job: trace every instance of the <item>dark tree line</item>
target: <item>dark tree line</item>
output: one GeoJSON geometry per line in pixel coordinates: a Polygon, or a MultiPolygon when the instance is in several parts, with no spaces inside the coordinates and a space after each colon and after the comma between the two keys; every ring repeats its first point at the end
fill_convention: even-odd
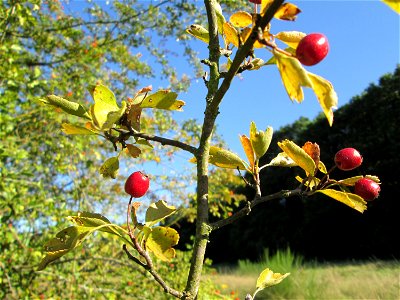
{"type": "MultiPolygon", "coordinates": [[[[373,257],[387,259],[400,257],[400,244],[398,238],[400,203],[399,195],[400,145],[400,131],[399,127],[400,113],[400,66],[391,74],[383,75],[378,85],[372,84],[360,95],[354,98],[335,112],[335,119],[333,127],[329,126],[322,115],[312,121],[302,117],[292,124],[282,128],[274,134],[274,139],[264,159],[264,164],[281,151],[277,146],[277,141],[287,138],[301,145],[308,141],[317,142],[321,149],[321,159],[329,169],[334,164],[333,157],[338,150],[345,147],[354,147],[362,153],[364,161],[361,167],[351,172],[336,170],[331,174],[333,178],[338,179],[358,175],[376,174],[382,180],[381,195],[377,200],[368,204],[368,208],[364,215],[349,209],[344,205],[325,196],[315,196],[308,198],[289,198],[264,204],[236,223],[213,233],[208,255],[216,262],[228,262],[243,258],[258,259],[267,247],[271,251],[288,247],[309,259],[332,260],[360,258],[364,259],[373,257]]],[[[298,168],[267,168],[261,173],[263,193],[266,194],[289,188],[295,188],[298,183],[294,179],[298,168]]],[[[243,192],[251,199],[251,189],[243,192]]]]}

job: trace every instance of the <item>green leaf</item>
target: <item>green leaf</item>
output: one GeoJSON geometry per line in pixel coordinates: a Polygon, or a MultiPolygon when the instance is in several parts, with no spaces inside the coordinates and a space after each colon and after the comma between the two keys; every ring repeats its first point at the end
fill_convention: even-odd
{"type": "Polygon", "coordinates": [[[312,82],[312,87],[316,95],[322,109],[331,127],[333,123],[333,109],[337,108],[338,101],[338,97],[336,93],[333,88],[332,84],[327,80],[319,76],[312,73],[308,72],[308,75],[312,82]]]}
{"type": "Polygon", "coordinates": [[[208,44],[209,42],[209,34],[208,30],[201,26],[202,25],[192,24],[194,25],[190,25],[190,27],[186,29],[186,32],[190,34],[196,38],[208,44]]]}
{"type": "Polygon", "coordinates": [[[147,96],[140,104],[141,109],[142,108],[156,108],[160,109],[173,110],[182,111],[182,108],[185,104],[185,102],[181,100],[176,100],[178,94],[174,92],[170,92],[169,90],[159,90],[157,92],[147,96]]]}
{"type": "Polygon", "coordinates": [[[267,151],[270,145],[272,139],[273,131],[272,127],[268,127],[265,131],[257,131],[256,123],[252,122],[251,121],[250,130],[250,137],[251,143],[257,158],[261,158],[267,151]]]}
{"type": "Polygon", "coordinates": [[[171,215],[176,212],[176,208],[173,206],[168,206],[165,201],[161,200],[160,200],[155,203],[152,203],[149,207],[146,212],[145,221],[145,225],[150,227],[158,223],[167,217],[171,215]]]}
{"type": "Polygon", "coordinates": [[[168,261],[175,257],[176,252],[172,247],[178,244],[179,239],[179,235],[175,229],[168,227],[160,227],[162,226],[153,228],[151,232],[147,238],[146,243],[147,249],[152,252],[160,259],[164,261],[168,261]]]}
{"type": "Polygon", "coordinates": [[[94,100],[95,104],[91,108],[91,112],[94,123],[95,126],[102,130],[107,130],[113,127],[115,123],[119,120],[124,113],[126,108],[126,101],[121,103],[122,107],[120,109],[117,104],[115,96],[112,91],[105,86],[101,84],[97,84],[97,85],[89,87],[89,90],[94,100]]]}
{"type": "Polygon", "coordinates": [[[298,59],[294,57],[289,56],[274,50],[273,53],[276,60],[276,63],[280,73],[282,81],[289,96],[292,101],[302,102],[304,98],[302,87],[312,87],[312,82],[309,77],[307,72],[302,66],[298,59]]]}
{"type": "Polygon", "coordinates": [[[324,190],[319,190],[316,192],[322,193],[338,201],[343,203],[356,210],[362,213],[367,209],[366,201],[361,197],[355,194],[339,191],[331,189],[322,189],[324,190]]]}
{"type": "Polygon", "coordinates": [[[105,178],[111,177],[111,178],[115,179],[118,173],[119,167],[119,161],[118,157],[111,157],[106,160],[100,168],[100,174],[105,178]]]}
{"type": "Polygon", "coordinates": [[[286,139],[287,140],[281,141],[283,142],[278,142],[278,146],[300,167],[304,170],[306,171],[306,173],[314,175],[315,169],[315,163],[313,159],[300,147],[293,142],[286,139]]]}
{"type": "Polygon", "coordinates": [[[218,30],[218,32],[222,35],[224,32],[223,26],[226,21],[224,15],[223,17],[222,9],[220,5],[216,0],[213,4],[217,18],[218,30]]]}
{"type": "Polygon", "coordinates": [[[61,125],[63,129],[62,130],[65,134],[72,135],[93,135],[98,133],[85,127],[71,124],[66,123],[62,123],[62,125],[61,125]]]}
{"type": "Polygon", "coordinates": [[[66,113],[91,120],[90,116],[84,107],[78,103],[64,99],[64,98],[54,95],[49,95],[44,98],[41,98],[38,100],[48,105],[50,105],[61,109],[66,113]]]}
{"type": "Polygon", "coordinates": [[[268,287],[279,284],[284,279],[290,275],[290,273],[281,274],[279,273],[275,273],[267,267],[266,269],[262,271],[257,280],[255,293],[253,295],[253,299],[257,293],[262,290],[268,287]]]}

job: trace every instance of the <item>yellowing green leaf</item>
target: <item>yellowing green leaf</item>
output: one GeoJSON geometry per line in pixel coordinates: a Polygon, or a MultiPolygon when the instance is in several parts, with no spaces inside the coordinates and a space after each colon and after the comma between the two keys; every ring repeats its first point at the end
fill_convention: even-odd
{"type": "Polygon", "coordinates": [[[400,0],[382,0],[382,1],[396,12],[399,14],[400,14],[400,0]]]}
{"type": "Polygon", "coordinates": [[[186,32],[190,34],[196,38],[208,44],[209,42],[209,34],[208,30],[201,26],[202,25],[192,24],[194,25],[190,25],[190,27],[186,29],[186,32]]]}
{"type": "Polygon", "coordinates": [[[222,9],[219,3],[220,2],[214,2],[213,4],[217,18],[218,30],[218,32],[222,35],[224,30],[223,26],[226,21],[224,15],[223,17],[222,9]]]}
{"type": "Polygon", "coordinates": [[[136,158],[140,156],[141,152],[140,148],[137,147],[133,145],[129,144],[125,145],[127,146],[127,153],[134,158],[136,158]]]}
{"type": "Polygon", "coordinates": [[[281,152],[267,164],[267,166],[271,166],[288,167],[292,167],[297,166],[297,163],[292,159],[284,152],[281,152]]]}
{"type": "Polygon", "coordinates": [[[182,111],[182,108],[185,104],[185,102],[181,100],[176,100],[177,96],[177,93],[169,91],[170,90],[159,90],[157,92],[147,96],[140,104],[141,109],[142,108],[153,108],[169,110],[173,110],[182,111]]]}
{"type": "Polygon", "coordinates": [[[53,238],[46,243],[44,247],[46,254],[39,264],[38,270],[44,270],[48,264],[56,260],[75,248],[76,247],[81,244],[85,237],[92,232],[90,228],[84,227],[70,226],[57,233],[55,238],[53,238]]]}
{"type": "Polygon", "coordinates": [[[361,197],[355,194],[339,191],[331,189],[325,189],[321,190],[316,191],[323,194],[324,194],[338,201],[343,203],[356,210],[362,213],[367,209],[366,201],[361,197]]]}
{"type": "Polygon", "coordinates": [[[319,76],[312,73],[308,72],[308,75],[312,82],[312,87],[316,95],[322,109],[330,125],[332,126],[333,120],[333,109],[337,107],[338,102],[338,98],[336,93],[331,83],[327,80],[319,76]]]}
{"type": "Polygon", "coordinates": [[[348,178],[341,180],[338,181],[338,184],[340,184],[348,186],[354,186],[355,184],[359,179],[363,178],[363,176],[359,175],[361,176],[356,176],[348,178]]]}
{"type": "Polygon", "coordinates": [[[113,127],[113,126],[121,117],[124,113],[126,108],[126,102],[122,101],[122,107],[120,108],[118,107],[115,96],[112,91],[105,86],[101,84],[97,84],[97,85],[89,87],[89,90],[94,100],[95,104],[91,108],[91,112],[94,124],[97,127],[101,130],[107,130],[113,127]]]}
{"type": "Polygon", "coordinates": [[[239,34],[238,32],[233,25],[228,22],[226,22],[223,24],[224,34],[225,35],[227,44],[231,43],[232,44],[236,47],[238,48],[239,46],[239,34]]]}
{"type": "Polygon", "coordinates": [[[79,212],[77,216],[68,216],[67,219],[74,223],[78,226],[83,227],[95,227],[96,230],[106,232],[122,237],[125,233],[124,229],[118,226],[111,223],[107,218],[100,214],[88,212],[79,212]]]}
{"type": "Polygon", "coordinates": [[[93,131],[86,128],[86,127],[70,124],[66,123],[62,123],[62,125],[61,125],[63,129],[62,130],[65,134],[72,135],[92,135],[97,133],[93,131]]]}
{"type": "Polygon", "coordinates": [[[302,66],[300,62],[295,58],[284,54],[274,50],[273,53],[276,60],[276,63],[280,73],[282,81],[289,96],[292,101],[302,102],[304,98],[302,87],[312,87],[312,83],[310,79],[306,70],[302,66]]]}
{"type": "Polygon", "coordinates": [[[251,143],[257,158],[259,159],[260,158],[265,154],[269,147],[272,139],[273,130],[272,127],[268,127],[265,131],[258,131],[254,122],[251,122],[250,131],[250,137],[251,143]]]}
{"type": "Polygon", "coordinates": [[[293,142],[286,139],[287,140],[281,141],[283,142],[278,142],[278,146],[300,167],[304,170],[305,170],[307,174],[309,174],[313,175],[315,171],[315,167],[316,167],[314,160],[300,147],[293,142]]]}
{"type": "Polygon", "coordinates": [[[325,165],[322,161],[319,161],[318,166],[319,171],[325,174],[329,173],[328,172],[325,165]]]}
{"type": "Polygon", "coordinates": [[[281,274],[279,273],[275,273],[267,267],[266,269],[262,271],[257,280],[255,293],[253,295],[253,299],[257,293],[262,290],[268,287],[270,287],[278,284],[284,280],[284,279],[290,275],[290,273],[281,274]]]}
{"type": "Polygon", "coordinates": [[[306,35],[305,33],[297,31],[284,31],[276,34],[275,37],[276,38],[280,40],[286,44],[290,47],[294,49],[296,49],[298,45],[298,44],[306,35]]]}
{"type": "Polygon", "coordinates": [[[146,224],[145,225],[150,227],[158,223],[167,217],[171,215],[176,212],[176,210],[175,206],[168,206],[165,201],[161,200],[160,200],[155,203],[152,203],[149,207],[146,212],[145,220],[146,224]]]}
{"type": "MultiPolygon", "coordinates": [[[[320,184],[320,179],[316,177],[311,177],[303,184],[308,187],[309,187],[312,191],[314,187],[318,186],[319,182],[320,184]]],[[[301,176],[296,176],[295,179],[301,183],[303,182],[303,178],[299,177],[301,176]]]]}
{"type": "Polygon", "coordinates": [[[242,136],[239,136],[241,143],[248,160],[250,165],[250,169],[253,170],[255,161],[254,152],[250,139],[245,135],[240,135],[242,136]]]}
{"type": "Polygon", "coordinates": [[[252,24],[252,15],[245,11],[239,11],[233,14],[232,14],[229,20],[232,24],[233,26],[243,28],[248,26],[252,24]]]}
{"type": "Polygon", "coordinates": [[[146,246],[148,250],[152,252],[160,259],[164,261],[168,261],[175,257],[175,251],[172,247],[178,244],[179,239],[179,235],[175,229],[168,227],[160,227],[162,226],[153,228],[146,241],[146,246]]]}
{"type": "Polygon", "coordinates": [[[119,167],[119,161],[118,157],[111,157],[106,160],[100,168],[100,174],[105,178],[111,177],[111,178],[115,179],[118,173],[119,167]]]}
{"type": "MultiPolygon", "coordinates": [[[[209,163],[222,168],[232,169],[236,169],[238,168],[242,170],[243,170],[247,169],[244,161],[236,154],[224,149],[215,146],[211,146],[210,149],[209,156],[210,154],[209,163]]],[[[190,161],[190,162],[194,163],[198,162],[194,156],[190,161]]]]}
{"type": "Polygon", "coordinates": [[[71,101],[55,95],[49,95],[44,98],[40,98],[39,101],[48,105],[50,105],[61,109],[65,112],[72,115],[85,118],[90,120],[91,118],[90,116],[84,107],[78,103],[71,101]]]}
{"type": "Polygon", "coordinates": [[[281,5],[281,6],[274,15],[274,17],[278,19],[290,21],[294,21],[297,17],[297,13],[298,15],[301,11],[297,6],[291,3],[285,3],[281,5]]]}

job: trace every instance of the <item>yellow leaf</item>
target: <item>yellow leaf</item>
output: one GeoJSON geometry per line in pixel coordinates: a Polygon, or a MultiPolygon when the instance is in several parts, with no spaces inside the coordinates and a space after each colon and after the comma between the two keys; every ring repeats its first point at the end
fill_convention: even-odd
{"type": "Polygon", "coordinates": [[[307,72],[302,66],[300,62],[295,58],[284,54],[274,50],[273,53],[276,60],[276,64],[278,68],[284,85],[289,97],[293,101],[301,102],[304,98],[302,87],[312,87],[312,82],[309,77],[307,72]]]}
{"type": "Polygon", "coordinates": [[[62,130],[65,134],[72,135],[91,135],[96,134],[96,132],[81,126],[74,125],[72,124],[64,123],[61,125],[63,129],[62,130]]]}
{"type": "Polygon", "coordinates": [[[304,150],[293,142],[286,139],[287,140],[281,141],[283,142],[278,142],[278,146],[300,167],[304,170],[305,170],[307,174],[310,174],[314,175],[315,169],[316,166],[314,161],[304,150]]]}
{"type": "Polygon", "coordinates": [[[181,100],[176,100],[177,96],[177,93],[169,91],[170,90],[160,90],[155,93],[149,95],[140,103],[140,107],[143,108],[155,108],[160,109],[171,110],[182,111],[182,108],[185,104],[185,102],[181,100]]]}
{"type": "Polygon", "coordinates": [[[270,287],[279,284],[283,280],[291,274],[289,273],[282,274],[278,273],[274,273],[271,269],[267,268],[266,269],[262,271],[257,280],[255,293],[253,294],[253,298],[255,298],[255,295],[260,291],[268,287],[270,287]]]}
{"type": "Polygon", "coordinates": [[[254,158],[254,151],[249,138],[245,135],[241,135],[240,138],[241,143],[245,153],[248,159],[250,165],[250,169],[253,170],[255,161],[254,158]]]}
{"type": "Polygon", "coordinates": [[[323,190],[319,190],[316,192],[322,193],[338,201],[343,203],[356,210],[362,213],[367,209],[366,201],[361,197],[355,194],[344,192],[339,191],[331,189],[325,189],[323,190]]]}
{"type": "Polygon", "coordinates": [[[176,212],[177,209],[173,206],[169,206],[165,201],[161,200],[160,200],[155,203],[152,203],[149,207],[146,212],[145,219],[145,225],[150,227],[158,223],[169,216],[176,212]]]}
{"type": "Polygon", "coordinates": [[[168,227],[164,227],[158,226],[160,227],[153,228],[146,241],[146,245],[148,250],[152,252],[159,258],[164,261],[168,261],[175,257],[175,251],[172,247],[178,244],[179,239],[179,235],[175,229],[168,227]]]}
{"type": "Polygon", "coordinates": [[[283,32],[278,32],[275,36],[275,38],[279,39],[290,47],[294,49],[296,49],[298,45],[298,44],[306,35],[305,33],[297,31],[281,31],[283,32]]]}
{"type": "MultiPolygon", "coordinates": [[[[211,146],[210,148],[209,157],[209,163],[222,168],[232,169],[236,169],[238,168],[242,170],[246,170],[247,169],[244,161],[236,154],[227,150],[215,146],[211,146]]],[[[197,162],[197,160],[194,156],[193,158],[188,161],[195,164],[197,162]]]]}
{"type": "Polygon", "coordinates": [[[328,172],[325,165],[322,161],[319,161],[318,166],[319,171],[325,174],[329,173],[328,172]]]}
{"type": "Polygon", "coordinates": [[[400,14],[400,0],[382,0],[382,2],[383,2],[391,8],[396,12],[399,14],[400,14]]]}
{"type": "Polygon", "coordinates": [[[208,30],[201,26],[202,25],[192,24],[194,25],[190,25],[190,27],[186,29],[186,32],[190,34],[196,38],[208,44],[209,42],[209,34],[208,30]]]}
{"type": "Polygon", "coordinates": [[[260,158],[265,154],[269,147],[272,139],[273,131],[272,127],[268,127],[265,131],[258,131],[255,123],[251,121],[250,130],[250,140],[255,153],[257,158],[259,159],[260,158]]]}
{"type": "Polygon", "coordinates": [[[290,21],[294,21],[295,20],[297,16],[301,11],[297,6],[291,3],[284,3],[278,10],[274,15],[274,17],[278,19],[290,21]]]}
{"type": "Polygon", "coordinates": [[[261,15],[264,15],[266,11],[273,1],[274,0],[262,0],[261,5],[261,15]]]}
{"type": "Polygon", "coordinates": [[[230,16],[229,22],[233,24],[233,26],[243,28],[248,26],[252,24],[252,15],[247,12],[243,11],[239,11],[230,16]]]}
{"type": "Polygon", "coordinates": [[[331,83],[327,80],[319,76],[312,73],[308,72],[308,76],[311,80],[312,84],[312,88],[317,97],[317,98],[324,113],[331,127],[333,123],[333,109],[337,107],[338,99],[337,95],[331,83]]]}
{"type": "Polygon", "coordinates": [[[226,36],[226,40],[228,44],[231,43],[236,47],[238,48],[239,46],[239,34],[238,32],[233,25],[228,22],[225,22],[223,25],[224,35],[226,36]]]}

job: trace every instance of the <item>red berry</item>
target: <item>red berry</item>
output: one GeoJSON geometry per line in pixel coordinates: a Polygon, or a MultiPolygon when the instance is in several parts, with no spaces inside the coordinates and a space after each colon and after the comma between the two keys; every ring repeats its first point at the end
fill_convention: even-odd
{"type": "Polygon", "coordinates": [[[125,186],[125,192],[135,198],[139,198],[141,197],[148,191],[150,182],[149,177],[143,173],[139,171],[138,171],[131,174],[126,181],[125,186]]]}
{"type": "Polygon", "coordinates": [[[379,184],[372,180],[367,178],[362,178],[355,183],[355,188],[354,186],[355,193],[367,201],[371,201],[378,197],[380,192],[380,188],[379,184]]]}
{"type": "Polygon", "coordinates": [[[325,35],[318,33],[312,33],[305,36],[299,43],[296,50],[296,56],[303,65],[310,66],[317,64],[325,58],[329,51],[329,44],[327,39],[325,35]]]}
{"type": "Polygon", "coordinates": [[[334,160],[336,165],[340,170],[347,171],[352,170],[360,166],[363,160],[363,159],[361,155],[356,149],[352,148],[344,148],[336,153],[334,160]]]}
{"type": "Polygon", "coordinates": [[[249,2],[256,4],[261,4],[262,0],[249,0],[249,2]]]}

